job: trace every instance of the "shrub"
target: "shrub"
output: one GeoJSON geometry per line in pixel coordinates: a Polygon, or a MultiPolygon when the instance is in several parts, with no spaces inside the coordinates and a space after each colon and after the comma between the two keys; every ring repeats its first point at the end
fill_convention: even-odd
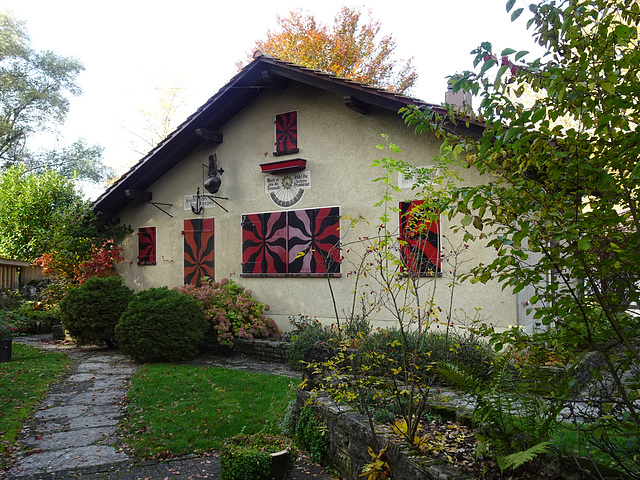
{"type": "Polygon", "coordinates": [[[409,360],[416,348],[417,336],[412,332],[407,333],[405,342],[399,329],[391,329],[379,329],[363,338],[357,350],[356,359],[358,365],[373,365],[372,373],[379,375],[385,375],[390,373],[390,368],[395,368],[399,365],[405,365],[413,361],[423,370],[442,363],[456,363],[463,364],[472,374],[487,379],[496,354],[489,344],[475,337],[461,335],[455,332],[451,332],[447,335],[437,332],[426,332],[421,337],[417,355],[414,360],[409,360]],[[381,358],[385,358],[385,362],[376,361],[381,358]]]}
{"type": "Polygon", "coordinates": [[[451,332],[447,335],[436,332],[430,332],[424,339],[421,349],[424,353],[428,352],[432,362],[440,364],[445,363],[452,363],[464,365],[470,373],[483,379],[487,379],[490,374],[493,363],[497,359],[497,354],[493,348],[486,342],[476,336],[468,335],[463,335],[457,332],[451,332]]]}
{"type": "Polygon", "coordinates": [[[24,331],[24,327],[26,323],[26,318],[17,311],[22,301],[20,295],[16,292],[12,290],[0,290],[0,340],[8,339],[24,331]]]}
{"type": "Polygon", "coordinates": [[[276,453],[286,449],[289,453],[284,470],[290,473],[295,465],[295,450],[293,442],[285,436],[251,435],[242,434],[231,438],[225,442],[220,454],[221,480],[255,480],[274,477],[273,472],[271,453],[276,453]]]}
{"type": "Polygon", "coordinates": [[[296,437],[298,445],[301,449],[307,451],[313,462],[321,462],[325,459],[329,452],[329,441],[327,437],[327,430],[321,417],[311,405],[307,405],[301,410],[296,430],[296,437]]]}
{"type": "Polygon", "coordinates": [[[17,335],[24,332],[25,319],[22,315],[6,310],[0,309],[0,340],[6,340],[12,338],[17,335]]]}
{"type": "Polygon", "coordinates": [[[281,420],[278,425],[280,430],[283,435],[291,437],[295,436],[295,432],[297,417],[297,411],[296,400],[292,399],[287,405],[285,412],[281,420]]]}
{"type": "Polygon", "coordinates": [[[330,329],[324,327],[317,319],[300,315],[296,317],[290,317],[289,321],[293,328],[290,334],[290,343],[287,352],[287,365],[298,370],[303,370],[304,366],[301,362],[303,361],[305,354],[311,347],[320,343],[327,343],[333,335],[330,329]]]}
{"type": "Polygon", "coordinates": [[[61,320],[65,329],[79,344],[104,343],[112,349],[115,345],[115,336],[114,329],[127,305],[132,297],[132,291],[124,285],[122,280],[118,277],[109,277],[99,278],[95,277],[88,280],[83,284],[71,290],[60,304],[60,310],[61,320]]]}
{"type": "Polygon", "coordinates": [[[392,358],[397,362],[402,362],[403,350],[399,347],[403,346],[408,350],[413,351],[415,347],[416,339],[414,334],[410,332],[406,334],[406,343],[403,339],[401,331],[396,328],[389,329],[378,329],[370,335],[364,338],[360,349],[374,351],[380,354],[385,354],[387,357],[392,358]]]}
{"type": "Polygon", "coordinates": [[[164,287],[142,291],[135,294],[120,319],[115,329],[116,337],[122,351],[139,362],[170,362],[191,359],[197,352],[197,348],[203,338],[208,326],[206,319],[198,302],[190,297],[164,287]]]}
{"type": "Polygon", "coordinates": [[[342,328],[341,334],[348,339],[359,339],[370,334],[372,330],[371,321],[365,317],[361,316],[356,316],[347,320],[342,328]]]}
{"type": "Polygon", "coordinates": [[[23,300],[23,298],[17,291],[9,289],[0,290],[0,310],[14,310],[20,307],[23,300]]]}
{"type": "Polygon", "coordinates": [[[219,345],[233,347],[234,338],[277,338],[281,336],[276,324],[272,319],[265,317],[263,312],[269,310],[269,306],[256,301],[249,290],[226,278],[217,283],[206,279],[200,287],[189,284],[177,287],[176,290],[197,300],[210,324],[211,330],[214,334],[219,345]]]}
{"type": "Polygon", "coordinates": [[[59,305],[53,306],[48,305],[44,302],[40,301],[38,297],[28,300],[26,296],[25,299],[16,311],[26,318],[26,322],[25,333],[47,333],[51,331],[52,325],[60,323],[60,310],[59,305]]]}

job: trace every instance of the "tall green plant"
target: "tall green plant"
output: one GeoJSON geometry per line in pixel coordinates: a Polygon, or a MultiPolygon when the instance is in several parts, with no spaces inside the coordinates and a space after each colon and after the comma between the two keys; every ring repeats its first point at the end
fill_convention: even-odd
{"type": "MultiPolygon", "coordinates": [[[[451,288],[450,302],[457,283],[456,277],[446,278],[434,269],[427,271],[410,263],[399,251],[409,243],[405,240],[398,240],[398,233],[392,226],[391,217],[400,214],[399,208],[393,205],[395,195],[401,192],[395,184],[398,172],[414,175],[416,169],[394,157],[401,152],[400,148],[385,137],[387,144],[378,146],[381,151],[389,150],[390,155],[374,162],[372,167],[381,169],[382,175],[374,181],[384,186],[384,192],[376,206],[381,209],[375,234],[349,241],[346,235],[363,219],[353,219],[341,244],[349,253],[343,262],[353,269],[347,274],[354,279],[352,300],[345,310],[344,328],[336,328],[334,341],[341,344],[333,358],[315,365],[315,374],[324,375],[326,381],[319,386],[337,400],[354,403],[367,415],[372,433],[376,439],[376,434],[370,400],[383,396],[393,398],[406,426],[401,432],[411,445],[419,438],[420,418],[426,407],[434,374],[428,352],[425,348],[430,328],[437,324],[450,325],[450,306],[438,306],[434,300],[437,288],[451,288]],[[358,320],[369,319],[372,314],[383,315],[394,322],[397,334],[383,349],[373,349],[363,355],[349,348],[361,342],[361,338],[345,335],[346,327],[358,320]]],[[[416,172],[423,180],[423,190],[432,189],[433,195],[424,195],[425,201],[411,213],[433,223],[448,201],[448,191],[457,181],[456,174],[444,165],[435,176],[432,170],[420,169],[416,172]],[[426,182],[427,177],[433,181],[426,182]]],[[[420,236],[428,222],[413,226],[420,236]]],[[[452,260],[457,262],[465,246],[461,244],[452,260]]],[[[382,445],[373,445],[378,451],[382,445]]]]}
{"type": "MultiPolygon", "coordinates": [[[[495,279],[516,293],[531,285],[536,291],[528,300],[530,313],[542,323],[544,332],[532,336],[526,343],[541,354],[540,369],[551,361],[582,366],[581,383],[577,384],[575,394],[583,394],[591,406],[572,418],[585,443],[597,446],[632,478],[640,478],[640,459],[637,455],[640,435],[639,390],[640,374],[639,323],[626,321],[626,310],[640,301],[640,223],[638,146],[640,142],[640,103],[637,96],[640,91],[640,6],[636,0],[563,0],[531,4],[528,25],[545,52],[542,57],[527,61],[528,52],[507,48],[496,51],[488,41],[473,51],[475,69],[452,77],[453,91],[467,90],[480,97],[479,118],[486,125],[481,139],[462,138],[449,127],[457,122],[452,112],[445,118],[418,108],[404,109],[405,119],[419,131],[434,131],[445,139],[443,149],[464,153],[467,164],[484,175],[484,184],[456,189],[452,212],[469,241],[483,239],[497,254],[494,261],[472,268],[466,279],[476,283],[495,279]]],[[[506,5],[515,20],[525,10],[509,0],[506,5]]],[[[495,332],[499,346],[513,339],[495,332]]]]}
{"type": "Polygon", "coordinates": [[[72,181],[61,175],[51,171],[37,174],[30,172],[26,166],[22,165],[9,168],[0,174],[0,255],[9,258],[30,261],[43,254],[68,244],[75,239],[74,248],[82,252],[90,249],[90,242],[87,246],[78,240],[84,236],[87,218],[89,213],[88,204],[81,199],[81,192],[77,191],[72,181]]]}

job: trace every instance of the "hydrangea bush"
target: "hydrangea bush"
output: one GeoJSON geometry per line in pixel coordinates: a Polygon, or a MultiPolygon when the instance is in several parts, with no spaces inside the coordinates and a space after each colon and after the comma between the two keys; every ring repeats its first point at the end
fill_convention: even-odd
{"type": "Polygon", "coordinates": [[[219,344],[231,348],[235,338],[280,338],[280,332],[276,324],[272,319],[265,316],[264,311],[269,311],[269,306],[256,301],[253,297],[251,291],[237,284],[232,280],[224,279],[219,282],[215,282],[209,279],[203,279],[202,285],[198,287],[191,284],[183,285],[175,288],[180,292],[189,295],[200,303],[219,344]]]}

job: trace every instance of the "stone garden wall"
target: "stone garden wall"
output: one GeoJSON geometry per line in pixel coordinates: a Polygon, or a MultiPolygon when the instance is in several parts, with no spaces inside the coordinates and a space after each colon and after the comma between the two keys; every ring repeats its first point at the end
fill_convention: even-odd
{"type": "Polygon", "coordinates": [[[252,339],[238,339],[234,341],[234,349],[239,354],[269,362],[286,363],[287,357],[287,351],[289,343],[284,341],[252,339]]]}
{"type": "MultiPolygon", "coordinates": [[[[370,461],[368,446],[373,446],[373,439],[365,416],[344,407],[338,407],[327,397],[317,396],[313,403],[315,409],[323,416],[330,437],[330,451],[328,461],[340,474],[343,480],[362,480],[360,474],[364,465],[370,461]]],[[[469,478],[450,465],[426,465],[423,457],[409,457],[408,451],[398,444],[390,443],[385,458],[391,466],[393,479],[430,480],[460,480],[469,478]]],[[[239,339],[235,343],[235,350],[239,354],[269,362],[286,363],[288,342],[267,340],[239,339]]],[[[312,396],[310,392],[298,389],[297,405],[300,410],[312,396]]]]}
{"type": "MultiPolygon", "coordinates": [[[[297,405],[299,409],[303,408],[308,400],[313,399],[313,406],[323,417],[330,436],[330,448],[329,461],[333,467],[337,469],[343,480],[362,480],[360,474],[364,465],[370,461],[367,447],[373,445],[373,438],[365,416],[344,407],[339,407],[328,398],[319,396],[315,397],[309,392],[299,389],[297,396],[297,405]]],[[[399,444],[390,442],[385,458],[390,465],[393,479],[432,480],[466,480],[470,478],[451,465],[426,465],[423,457],[409,457],[409,452],[399,444]]]]}

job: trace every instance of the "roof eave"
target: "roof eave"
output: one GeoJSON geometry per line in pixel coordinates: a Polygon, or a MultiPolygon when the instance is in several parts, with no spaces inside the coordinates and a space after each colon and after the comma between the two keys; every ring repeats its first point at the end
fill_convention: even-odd
{"type": "Polygon", "coordinates": [[[94,201],[94,209],[101,214],[101,223],[107,223],[134,200],[125,195],[126,190],[145,190],[187,155],[205,141],[196,134],[197,129],[217,130],[267,88],[279,88],[291,80],[336,93],[345,97],[355,97],[359,102],[395,112],[404,106],[411,104],[429,108],[439,107],[420,100],[289,63],[262,54],[245,67],[193,114],[94,201]]]}

